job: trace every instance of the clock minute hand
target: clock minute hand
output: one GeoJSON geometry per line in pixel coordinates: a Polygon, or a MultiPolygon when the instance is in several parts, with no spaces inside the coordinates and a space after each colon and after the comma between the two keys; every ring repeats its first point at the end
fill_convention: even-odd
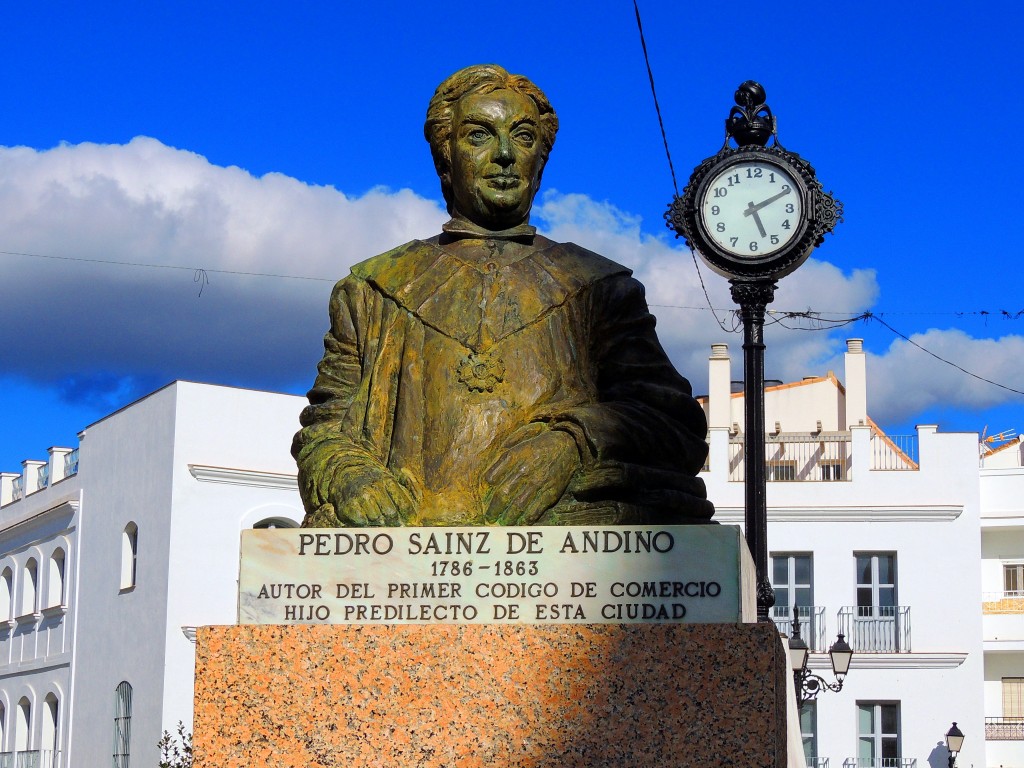
{"type": "Polygon", "coordinates": [[[748,203],[748,207],[744,212],[745,216],[755,215],[760,210],[786,195],[790,194],[791,190],[787,189],[755,205],[752,201],[748,203]]]}

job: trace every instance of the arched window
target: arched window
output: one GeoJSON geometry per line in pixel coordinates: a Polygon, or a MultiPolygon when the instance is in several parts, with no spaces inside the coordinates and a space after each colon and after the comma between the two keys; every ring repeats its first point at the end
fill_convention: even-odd
{"type": "Polygon", "coordinates": [[[0,578],[0,621],[5,621],[12,618],[13,601],[12,598],[13,573],[10,567],[5,567],[0,578]]]}
{"type": "Polygon", "coordinates": [[[0,752],[6,751],[5,747],[6,743],[5,738],[7,731],[6,711],[2,703],[0,703],[0,752]]]}
{"type": "Polygon", "coordinates": [[[130,754],[130,739],[132,703],[132,687],[127,681],[123,681],[116,687],[115,698],[114,729],[113,760],[113,768],[129,768],[130,754]]]}
{"type": "Polygon", "coordinates": [[[122,535],[121,566],[120,588],[123,590],[132,588],[136,585],[137,559],[138,529],[136,523],[130,522],[125,528],[122,535]]]}
{"type": "Polygon", "coordinates": [[[57,696],[51,692],[44,698],[44,712],[40,748],[46,750],[59,751],[59,708],[57,696]]]}
{"type": "Polygon", "coordinates": [[[28,699],[23,697],[18,704],[15,731],[15,752],[21,752],[28,751],[29,747],[29,740],[31,721],[31,705],[28,699]]]}
{"type": "Polygon", "coordinates": [[[253,529],[276,529],[295,528],[299,527],[297,523],[289,519],[280,517],[272,517],[263,519],[253,525],[253,529]]]}
{"type": "Polygon", "coordinates": [[[35,613],[36,607],[36,597],[38,581],[38,565],[35,558],[30,558],[25,565],[23,573],[23,579],[21,595],[21,601],[19,615],[29,615],[35,613]]]}
{"type": "Polygon", "coordinates": [[[51,555],[50,560],[48,578],[48,584],[47,607],[58,606],[64,604],[65,559],[65,554],[62,548],[57,548],[51,555]]]}

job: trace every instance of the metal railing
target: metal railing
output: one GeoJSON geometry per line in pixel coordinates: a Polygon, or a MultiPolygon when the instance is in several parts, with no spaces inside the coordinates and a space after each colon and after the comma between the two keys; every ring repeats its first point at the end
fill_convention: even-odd
{"type": "MultiPolygon", "coordinates": [[[[808,645],[811,651],[822,652],[826,651],[825,640],[825,606],[797,606],[800,623],[800,635],[808,645]]],[[[777,605],[772,608],[772,618],[781,634],[788,637],[792,637],[792,608],[788,606],[777,605]]]]}
{"type": "Polygon", "coordinates": [[[851,758],[844,759],[843,768],[917,768],[917,758],[912,758],[899,757],[893,758],[851,758]]]}
{"type": "Polygon", "coordinates": [[[807,768],[829,768],[829,758],[825,757],[810,757],[812,758],[807,758],[806,763],[807,768]]]}
{"type": "Polygon", "coordinates": [[[983,614],[1024,614],[1024,593],[1017,591],[1006,591],[1002,592],[995,592],[983,593],[983,614]]]}
{"type": "Polygon", "coordinates": [[[13,479],[12,486],[12,501],[16,501],[24,498],[24,489],[23,476],[18,476],[13,479]]]}
{"type": "Polygon", "coordinates": [[[37,489],[42,490],[48,487],[49,483],[49,464],[44,464],[39,466],[37,474],[37,489]]]}
{"type": "MultiPolygon", "coordinates": [[[[783,433],[765,436],[766,475],[769,482],[798,481],[802,482],[837,481],[849,480],[851,467],[851,435],[847,432],[783,433]]],[[[729,480],[733,482],[744,481],[744,439],[741,435],[730,438],[729,451],[729,480]]]]}
{"type": "Polygon", "coordinates": [[[1019,718],[985,717],[985,740],[1024,740],[1024,719],[1019,718]]]}
{"type": "Polygon", "coordinates": [[[79,461],[79,449],[76,448],[64,456],[64,476],[67,477],[77,474],[79,461]]]}
{"type": "Polygon", "coordinates": [[[911,471],[919,469],[918,458],[918,440],[917,435],[888,435],[873,427],[871,431],[871,469],[889,471],[911,471]]]}
{"type": "Polygon", "coordinates": [[[0,768],[58,768],[62,766],[60,750],[27,750],[29,751],[5,752],[0,753],[0,768]]]}
{"type": "Polygon", "coordinates": [[[880,653],[906,653],[911,651],[910,614],[910,606],[843,606],[838,613],[839,632],[845,635],[847,641],[855,652],[880,653]]]}

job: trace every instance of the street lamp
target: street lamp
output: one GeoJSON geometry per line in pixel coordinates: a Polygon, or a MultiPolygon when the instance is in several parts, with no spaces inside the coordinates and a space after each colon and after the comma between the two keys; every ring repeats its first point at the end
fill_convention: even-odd
{"type": "MultiPolygon", "coordinates": [[[[793,612],[793,626],[792,635],[788,642],[791,668],[793,672],[796,701],[799,709],[806,703],[815,699],[823,688],[837,693],[842,689],[845,677],[849,670],[853,652],[842,633],[838,634],[837,639],[828,650],[836,683],[830,683],[807,669],[807,663],[810,649],[800,635],[800,624],[798,610],[794,605],[793,612]]],[[[960,742],[964,739],[960,733],[960,742]]]]}
{"type": "Polygon", "coordinates": [[[948,760],[948,768],[955,768],[956,757],[962,747],[965,736],[959,729],[956,722],[953,722],[951,729],[945,734],[946,744],[950,754],[948,760]]]}

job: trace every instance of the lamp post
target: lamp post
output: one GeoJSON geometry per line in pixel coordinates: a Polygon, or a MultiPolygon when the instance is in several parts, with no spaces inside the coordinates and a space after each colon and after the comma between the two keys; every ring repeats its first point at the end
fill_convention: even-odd
{"type": "Polygon", "coordinates": [[[948,768],[955,768],[956,757],[962,747],[965,736],[959,729],[954,721],[949,731],[945,734],[946,744],[950,754],[948,758],[948,768]]]}
{"type": "Polygon", "coordinates": [[[767,622],[775,597],[768,575],[764,408],[764,327],[766,306],[772,302],[778,279],[796,270],[842,218],[842,204],[824,191],[810,163],[779,144],[775,117],[766,102],[764,87],[753,81],[746,81],[735,91],[735,102],[725,122],[725,139],[721,150],[696,167],[682,196],[675,198],[665,215],[668,224],[716,272],[730,280],[732,298],[739,306],[744,332],[744,400],[746,437],[744,441],[745,537],[755,565],[758,622],[767,622]]]}
{"type": "Polygon", "coordinates": [[[852,660],[853,652],[842,633],[838,634],[837,639],[829,649],[829,655],[836,682],[830,683],[806,669],[809,656],[809,648],[801,636],[798,609],[794,605],[793,612],[793,626],[792,635],[789,641],[789,651],[791,667],[793,673],[796,701],[799,710],[808,701],[815,700],[823,688],[838,693],[842,688],[852,660]]]}

